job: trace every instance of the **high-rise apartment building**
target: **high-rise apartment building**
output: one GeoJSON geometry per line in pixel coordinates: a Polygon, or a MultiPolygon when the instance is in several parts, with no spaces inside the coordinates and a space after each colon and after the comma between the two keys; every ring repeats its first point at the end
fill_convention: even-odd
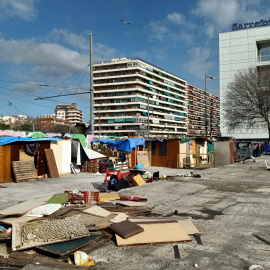
{"type": "Polygon", "coordinates": [[[222,136],[232,136],[238,139],[269,139],[267,126],[262,124],[255,128],[240,129],[232,131],[227,129],[225,125],[224,110],[222,100],[225,98],[227,90],[227,85],[233,80],[235,75],[238,71],[252,67],[256,67],[258,70],[262,68],[270,68],[270,20],[261,20],[259,21],[240,24],[236,23],[232,25],[232,31],[219,34],[219,46],[220,68],[220,87],[221,109],[221,132],[222,136]]]}
{"type": "Polygon", "coordinates": [[[94,63],[93,68],[94,107],[95,111],[94,123],[95,129],[95,134],[119,136],[133,136],[137,134],[148,134],[148,130],[151,137],[168,137],[182,137],[187,134],[187,130],[186,119],[187,115],[186,92],[186,86],[187,82],[183,79],[149,63],[140,59],[117,58],[104,62],[94,63]]]}
{"type": "Polygon", "coordinates": [[[65,105],[57,105],[55,109],[55,117],[61,119],[66,120],[71,122],[75,125],[77,123],[82,123],[83,119],[83,115],[82,111],[77,108],[77,104],[75,103],[71,103],[73,104],[65,105]]]}
{"type": "Polygon", "coordinates": [[[220,123],[220,99],[219,97],[194,86],[188,84],[187,89],[187,114],[188,132],[188,136],[199,137],[206,134],[206,128],[205,124],[207,119],[207,135],[208,137],[212,136],[215,137],[219,135],[220,131],[219,127],[220,123]]]}

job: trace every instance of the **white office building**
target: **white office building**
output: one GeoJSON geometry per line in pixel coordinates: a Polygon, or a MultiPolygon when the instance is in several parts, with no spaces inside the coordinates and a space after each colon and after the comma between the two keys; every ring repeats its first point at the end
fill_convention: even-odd
{"type": "Polygon", "coordinates": [[[270,66],[270,20],[261,20],[257,22],[238,24],[236,23],[232,25],[232,32],[220,33],[219,38],[220,76],[220,98],[221,102],[220,106],[221,128],[221,132],[222,136],[231,136],[237,139],[268,139],[268,131],[266,125],[255,129],[237,130],[233,132],[229,130],[227,130],[224,124],[224,114],[223,103],[228,83],[232,81],[236,73],[240,70],[246,69],[250,67],[255,67],[260,68],[270,66]]]}

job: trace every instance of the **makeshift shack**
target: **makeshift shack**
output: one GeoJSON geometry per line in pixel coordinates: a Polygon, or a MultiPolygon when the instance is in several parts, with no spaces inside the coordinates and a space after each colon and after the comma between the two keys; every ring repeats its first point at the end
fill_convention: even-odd
{"type": "Polygon", "coordinates": [[[235,156],[236,152],[235,147],[235,141],[233,140],[229,140],[225,141],[220,141],[214,142],[215,148],[214,146],[215,162],[215,167],[228,165],[234,163],[235,156]]]}
{"type": "Polygon", "coordinates": [[[177,160],[178,168],[179,168],[202,167],[204,166],[207,167],[213,167],[214,165],[214,144],[210,141],[209,141],[204,138],[182,138],[180,141],[180,152],[178,156],[178,162],[177,160]]]}
{"type": "Polygon", "coordinates": [[[145,139],[143,138],[131,138],[129,139],[114,140],[110,139],[95,139],[94,138],[93,143],[98,144],[96,143],[101,143],[107,147],[103,147],[99,148],[101,149],[100,153],[104,154],[108,159],[112,161],[114,165],[114,167],[122,169],[128,169],[131,165],[133,168],[136,164],[136,156],[134,156],[134,154],[136,155],[136,149],[141,147],[141,148],[145,147],[146,143],[145,139]]]}
{"type": "Polygon", "coordinates": [[[32,160],[35,164],[37,171],[38,176],[41,176],[47,173],[45,158],[45,149],[50,149],[50,142],[58,140],[54,138],[36,138],[14,137],[1,137],[0,140],[0,183],[8,182],[12,182],[15,178],[12,172],[12,161],[27,161],[32,160]],[[34,151],[32,155],[26,155],[24,149],[29,146],[29,151],[34,151]],[[36,149],[38,152],[34,153],[36,149]]]}

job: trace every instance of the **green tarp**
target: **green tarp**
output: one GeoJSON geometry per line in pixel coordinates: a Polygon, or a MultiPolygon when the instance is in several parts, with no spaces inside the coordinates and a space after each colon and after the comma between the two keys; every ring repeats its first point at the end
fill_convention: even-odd
{"type": "Polygon", "coordinates": [[[191,138],[182,138],[180,139],[180,143],[184,143],[195,139],[195,137],[191,138]]]}

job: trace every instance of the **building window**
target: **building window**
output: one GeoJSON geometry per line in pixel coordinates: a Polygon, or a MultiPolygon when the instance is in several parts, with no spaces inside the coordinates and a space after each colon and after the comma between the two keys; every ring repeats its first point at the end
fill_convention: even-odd
{"type": "Polygon", "coordinates": [[[258,60],[259,62],[270,61],[270,42],[268,41],[269,42],[257,43],[258,55],[258,60]]]}

